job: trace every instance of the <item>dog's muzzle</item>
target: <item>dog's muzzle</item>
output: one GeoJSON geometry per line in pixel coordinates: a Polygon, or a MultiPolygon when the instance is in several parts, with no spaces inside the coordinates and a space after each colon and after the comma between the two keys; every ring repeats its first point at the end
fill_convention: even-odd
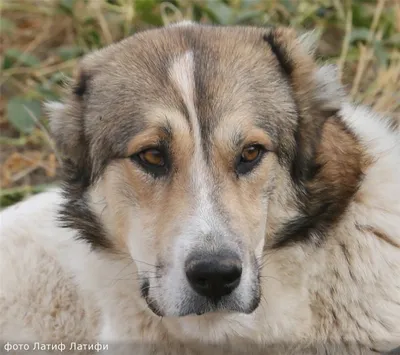
{"type": "Polygon", "coordinates": [[[146,301],[148,306],[156,315],[163,316],[182,317],[195,314],[200,315],[208,313],[220,312],[229,313],[236,312],[249,314],[258,307],[260,300],[260,286],[258,265],[254,256],[249,263],[237,250],[227,249],[219,249],[211,251],[195,250],[188,255],[183,263],[176,269],[163,267],[157,270],[161,273],[156,277],[145,280],[142,284],[142,296],[146,301]],[[153,286],[149,286],[153,281],[153,286]]]}

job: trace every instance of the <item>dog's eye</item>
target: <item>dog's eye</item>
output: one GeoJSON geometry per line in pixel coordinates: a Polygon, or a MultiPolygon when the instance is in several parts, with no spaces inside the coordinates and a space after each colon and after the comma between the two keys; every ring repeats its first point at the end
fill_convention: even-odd
{"type": "Polygon", "coordinates": [[[243,149],[237,163],[236,170],[237,174],[245,174],[249,172],[257,166],[265,152],[264,147],[258,144],[254,144],[248,146],[243,149]]]}
{"type": "Polygon", "coordinates": [[[256,145],[251,146],[247,147],[242,151],[241,158],[241,162],[251,162],[257,159],[261,153],[261,147],[256,145]]]}
{"type": "Polygon", "coordinates": [[[165,160],[163,155],[161,151],[157,149],[148,149],[139,153],[139,158],[145,163],[149,165],[160,167],[163,167],[165,164],[165,160]]]}
{"type": "Polygon", "coordinates": [[[168,171],[168,163],[167,156],[163,149],[153,148],[149,148],[142,151],[131,156],[130,159],[138,164],[147,172],[151,174],[155,177],[159,177],[165,175],[168,171]]]}

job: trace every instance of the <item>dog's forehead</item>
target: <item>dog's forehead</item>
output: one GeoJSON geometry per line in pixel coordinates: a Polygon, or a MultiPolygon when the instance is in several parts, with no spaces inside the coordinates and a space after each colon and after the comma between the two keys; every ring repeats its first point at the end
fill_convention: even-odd
{"type": "Polygon", "coordinates": [[[194,118],[199,125],[203,137],[211,137],[211,132],[223,121],[236,120],[240,125],[240,120],[246,115],[248,119],[261,120],[269,117],[270,129],[274,130],[274,117],[278,111],[284,112],[290,105],[290,90],[275,58],[263,37],[267,30],[257,28],[192,26],[183,26],[147,31],[136,35],[87,58],[85,63],[92,75],[88,106],[90,112],[102,112],[102,116],[113,122],[114,127],[124,127],[125,136],[129,137],[141,130],[151,119],[153,109],[177,110],[186,118],[189,125],[193,125],[194,118]]]}

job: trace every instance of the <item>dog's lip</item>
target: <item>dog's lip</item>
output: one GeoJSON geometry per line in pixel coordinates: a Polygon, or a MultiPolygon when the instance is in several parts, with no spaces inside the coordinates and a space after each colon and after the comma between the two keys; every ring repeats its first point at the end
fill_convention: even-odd
{"type": "Polygon", "coordinates": [[[224,315],[235,313],[251,314],[253,312],[258,308],[259,302],[255,302],[247,309],[227,308],[215,306],[213,307],[206,307],[188,310],[183,312],[179,315],[179,317],[196,316],[201,316],[224,315]]]}
{"type": "MultiPolygon", "coordinates": [[[[218,308],[217,306],[214,308],[206,308],[188,311],[188,312],[181,313],[178,317],[197,316],[202,316],[222,314],[242,313],[246,314],[250,314],[254,312],[259,306],[259,302],[256,301],[251,305],[249,309],[234,309],[218,308]]],[[[152,299],[148,295],[143,299],[145,299],[147,306],[156,316],[160,317],[164,317],[164,314],[158,306],[156,300],[152,299]]]]}
{"type": "Polygon", "coordinates": [[[159,317],[163,317],[163,313],[162,313],[157,305],[156,306],[155,300],[152,300],[148,298],[150,297],[146,297],[145,300],[149,309],[157,316],[159,317]]]}
{"type": "Polygon", "coordinates": [[[148,279],[145,279],[141,286],[141,295],[144,299],[145,300],[148,307],[154,314],[160,317],[163,317],[163,315],[158,306],[155,300],[150,298],[149,295],[149,291],[150,285],[148,279]]]}
{"type": "Polygon", "coordinates": [[[212,310],[208,311],[202,310],[198,311],[195,313],[197,316],[208,315],[225,314],[234,313],[238,311],[221,310],[215,309],[217,310],[212,310]]]}

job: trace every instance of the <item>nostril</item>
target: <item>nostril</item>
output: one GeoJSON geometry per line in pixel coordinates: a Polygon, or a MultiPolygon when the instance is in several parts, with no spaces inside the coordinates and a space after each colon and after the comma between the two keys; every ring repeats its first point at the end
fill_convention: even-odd
{"type": "Polygon", "coordinates": [[[223,282],[226,283],[231,283],[236,281],[241,277],[242,269],[240,266],[235,266],[224,275],[226,276],[223,276],[223,282]]]}
{"type": "Polygon", "coordinates": [[[207,282],[207,279],[203,277],[199,277],[195,282],[200,286],[206,286],[207,282]]]}

